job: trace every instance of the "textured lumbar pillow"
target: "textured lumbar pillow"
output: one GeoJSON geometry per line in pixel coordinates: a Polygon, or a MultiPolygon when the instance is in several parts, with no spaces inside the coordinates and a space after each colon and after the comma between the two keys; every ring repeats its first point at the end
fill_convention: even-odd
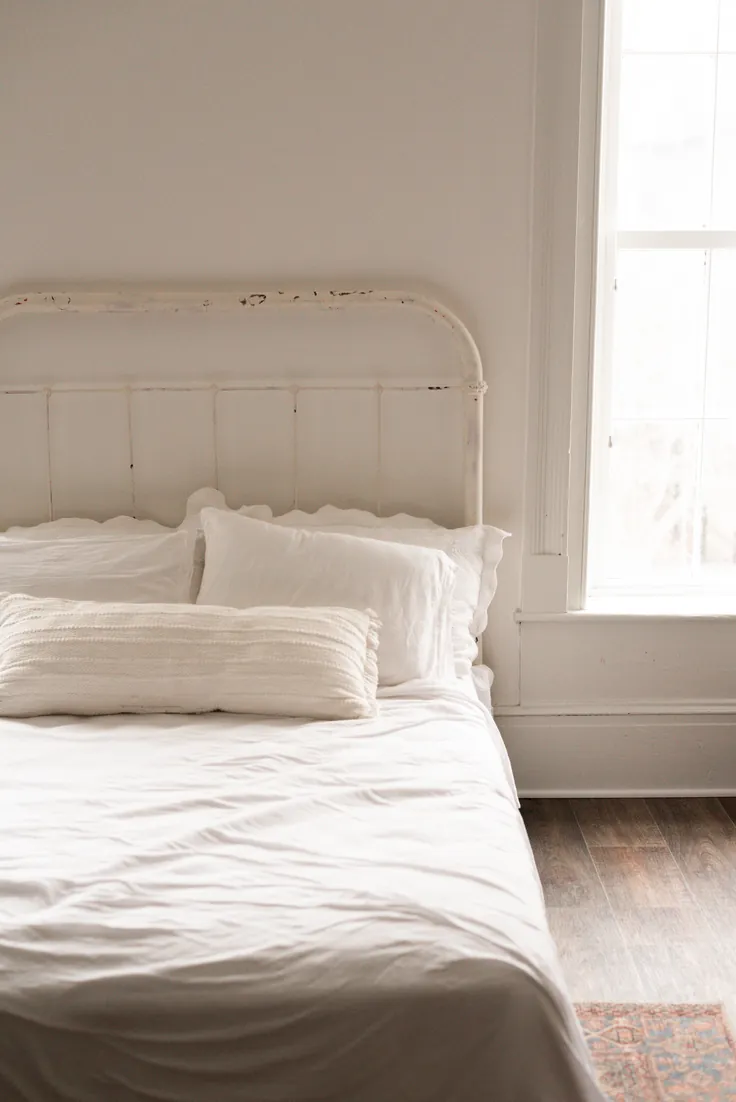
{"type": "Polygon", "coordinates": [[[0,715],[18,717],[51,714],[91,715],[125,713],[195,713],[217,711],[295,716],[320,719],[366,718],[376,714],[378,620],[372,612],[341,608],[232,608],[188,605],[96,603],[13,594],[0,596],[0,715]]]}

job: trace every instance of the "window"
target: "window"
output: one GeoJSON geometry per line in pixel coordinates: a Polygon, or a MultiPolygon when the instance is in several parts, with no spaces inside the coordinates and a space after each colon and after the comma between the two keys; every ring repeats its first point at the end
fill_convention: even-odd
{"type": "Polygon", "coordinates": [[[599,600],[663,597],[667,601],[709,597],[736,602],[736,0],[609,0],[606,20],[599,204],[599,262],[587,578],[588,606],[599,600]]]}

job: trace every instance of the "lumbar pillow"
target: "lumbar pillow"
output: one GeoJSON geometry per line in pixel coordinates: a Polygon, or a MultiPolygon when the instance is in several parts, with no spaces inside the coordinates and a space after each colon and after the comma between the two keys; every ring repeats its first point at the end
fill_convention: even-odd
{"type": "Polygon", "coordinates": [[[329,719],[367,718],[376,714],[378,619],[372,612],[345,608],[251,608],[243,610],[207,606],[81,602],[14,594],[0,596],[0,715],[18,717],[52,714],[92,715],[126,713],[194,713],[219,711],[329,719]]]}
{"type": "Polygon", "coordinates": [[[206,546],[204,573],[197,603],[245,608],[260,605],[374,608],[382,624],[379,654],[379,683],[390,685],[417,679],[454,679],[450,616],[456,568],[442,550],[364,539],[354,536],[286,528],[207,507],[201,514],[206,546]]]}

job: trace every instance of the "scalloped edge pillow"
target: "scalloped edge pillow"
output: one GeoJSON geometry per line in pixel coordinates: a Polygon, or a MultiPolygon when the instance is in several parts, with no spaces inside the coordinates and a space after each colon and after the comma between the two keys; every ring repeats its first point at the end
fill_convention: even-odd
{"type": "Polygon", "coordinates": [[[190,603],[194,569],[193,534],[185,530],[165,529],[161,533],[123,534],[115,537],[88,535],[82,538],[22,539],[0,539],[0,592],[19,593],[45,598],[135,603],[190,603]]]}
{"type": "Polygon", "coordinates": [[[192,494],[186,512],[194,514],[205,505],[231,513],[269,521],[278,526],[347,535],[444,551],[457,568],[451,611],[452,644],[456,675],[461,677],[469,674],[478,652],[478,641],[488,625],[488,612],[498,585],[497,571],[503,555],[503,543],[510,533],[490,525],[469,526],[455,529],[444,528],[431,520],[401,513],[390,517],[380,517],[366,510],[341,508],[327,504],[311,514],[297,509],[274,518],[268,506],[247,506],[231,511],[221,491],[206,489],[192,494]]]}
{"type": "MultiPolygon", "coordinates": [[[[87,518],[65,517],[43,522],[33,526],[12,526],[0,535],[0,546],[4,540],[34,542],[64,540],[116,540],[139,536],[168,535],[183,531],[191,534],[192,567],[188,596],[189,603],[195,603],[200,587],[204,565],[205,546],[200,517],[201,509],[211,505],[224,509],[228,508],[222,492],[209,488],[204,488],[191,494],[187,501],[185,516],[177,528],[167,526],[153,520],[122,515],[102,521],[87,518]]],[[[263,520],[272,520],[272,510],[267,506],[245,507],[240,510],[241,514],[263,520]]],[[[174,599],[161,592],[160,600],[174,599]]]]}
{"type": "Polygon", "coordinates": [[[454,680],[450,613],[457,568],[442,550],[368,540],[351,535],[280,526],[211,507],[201,512],[206,544],[204,575],[197,603],[244,608],[261,605],[295,607],[332,606],[373,609],[381,622],[378,662],[380,685],[396,685],[415,680],[454,680]]]}
{"type": "MultiPolygon", "coordinates": [[[[488,624],[488,611],[498,585],[497,570],[503,556],[503,543],[510,533],[490,525],[446,529],[429,519],[403,513],[382,518],[366,510],[326,505],[311,513],[296,509],[276,517],[268,505],[245,505],[237,509],[230,509],[223,492],[206,486],[192,493],[187,500],[185,517],[179,527],[196,532],[194,575],[192,581],[191,600],[196,601],[202,577],[204,554],[204,540],[201,527],[201,510],[208,507],[287,527],[319,530],[443,550],[458,567],[451,615],[453,648],[457,676],[469,673],[478,651],[478,641],[488,624]]],[[[170,532],[174,530],[155,521],[121,516],[103,522],[74,518],[63,518],[29,528],[15,527],[3,534],[11,539],[45,539],[57,537],[112,536],[170,532]]]]}

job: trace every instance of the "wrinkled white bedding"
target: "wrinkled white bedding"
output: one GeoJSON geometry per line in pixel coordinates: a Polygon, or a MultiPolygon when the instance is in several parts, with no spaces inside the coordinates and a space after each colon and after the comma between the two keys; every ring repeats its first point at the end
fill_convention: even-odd
{"type": "Polygon", "coordinates": [[[0,721],[2,851],[0,855],[0,1093],[1,1102],[201,1102],[430,1102],[599,1102],[580,1033],[561,983],[529,847],[486,709],[461,688],[419,687],[383,692],[378,720],[328,723],[218,715],[0,721]]]}

